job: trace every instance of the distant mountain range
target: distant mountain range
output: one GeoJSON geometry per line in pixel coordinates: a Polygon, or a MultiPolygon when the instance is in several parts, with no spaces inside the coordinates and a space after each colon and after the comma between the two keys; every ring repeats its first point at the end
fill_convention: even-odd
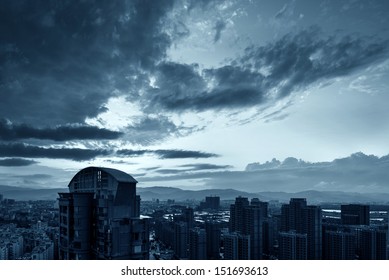
{"type": "MultiPolygon", "coordinates": [[[[389,204],[389,193],[364,193],[333,191],[318,191],[312,190],[293,193],[283,192],[263,192],[253,193],[230,189],[216,189],[194,190],[184,190],[179,188],[167,187],[152,187],[144,188],[138,187],[137,192],[145,202],[154,199],[158,199],[162,201],[173,199],[177,201],[195,200],[199,201],[204,200],[206,196],[218,196],[223,200],[233,200],[239,196],[251,198],[256,197],[264,201],[277,200],[281,202],[286,202],[292,197],[300,197],[307,198],[308,203],[313,204],[328,202],[333,203],[378,203],[389,204]]],[[[68,192],[68,188],[38,189],[24,188],[0,185],[0,194],[3,194],[4,198],[8,198],[18,200],[54,200],[58,198],[58,192],[68,192]]]]}

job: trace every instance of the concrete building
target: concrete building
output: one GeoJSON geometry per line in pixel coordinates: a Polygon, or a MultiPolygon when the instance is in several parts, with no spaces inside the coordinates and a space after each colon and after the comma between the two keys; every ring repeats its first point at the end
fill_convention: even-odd
{"type": "Polygon", "coordinates": [[[177,257],[180,259],[187,259],[188,257],[188,253],[189,247],[188,249],[189,233],[188,225],[187,223],[182,221],[179,221],[174,223],[174,244],[173,248],[177,257]]]}
{"type": "Polygon", "coordinates": [[[307,234],[298,233],[295,231],[291,231],[287,232],[279,232],[279,260],[306,260],[308,255],[308,249],[307,234]]]}
{"type": "Polygon", "coordinates": [[[325,231],[324,246],[324,259],[329,260],[352,260],[356,259],[356,238],[355,234],[351,232],[339,231],[333,231],[327,230],[329,231],[325,231]]]}
{"type": "Polygon", "coordinates": [[[359,259],[366,260],[387,260],[387,249],[386,251],[387,243],[387,231],[376,227],[370,226],[360,226],[355,228],[357,241],[357,252],[359,259]]]}
{"type": "Polygon", "coordinates": [[[221,236],[220,223],[216,221],[206,221],[205,223],[206,237],[207,255],[207,259],[212,260],[219,259],[220,257],[220,244],[221,236]]]}
{"type": "Polygon", "coordinates": [[[206,233],[205,229],[200,229],[199,227],[195,227],[189,231],[189,259],[194,260],[206,260],[207,258],[206,233]]]}
{"type": "Polygon", "coordinates": [[[250,250],[250,236],[248,235],[243,235],[239,233],[235,232],[231,232],[233,233],[228,233],[224,234],[223,238],[224,248],[224,259],[229,260],[249,260],[251,255],[250,250]]]}
{"type": "Polygon", "coordinates": [[[200,209],[218,210],[220,207],[220,197],[218,196],[207,196],[205,199],[205,201],[200,203],[200,209]]]}
{"type": "Polygon", "coordinates": [[[369,205],[353,204],[350,204],[346,205],[341,205],[341,220],[343,225],[370,225],[370,209],[369,205]]]}
{"type": "Polygon", "coordinates": [[[307,259],[314,260],[321,259],[322,253],[322,219],[321,208],[318,206],[308,206],[305,198],[292,198],[289,204],[282,205],[281,210],[281,227],[280,231],[283,232],[295,231],[296,233],[305,234],[307,235],[307,259]]]}
{"type": "Polygon", "coordinates": [[[95,167],[88,167],[78,172],[69,183],[69,193],[59,193],[60,223],[59,259],[148,259],[149,243],[149,237],[148,220],[140,216],[140,198],[136,193],[136,181],[133,177],[126,173],[115,169],[95,167]]]}
{"type": "Polygon", "coordinates": [[[250,252],[249,259],[262,259],[264,238],[263,231],[263,226],[264,222],[267,218],[267,210],[268,204],[265,202],[260,202],[258,198],[253,198],[249,204],[248,198],[241,197],[237,197],[234,204],[230,205],[230,222],[229,227],[231,233],[236,232],[241,234],[250,236],[250,252]]]}

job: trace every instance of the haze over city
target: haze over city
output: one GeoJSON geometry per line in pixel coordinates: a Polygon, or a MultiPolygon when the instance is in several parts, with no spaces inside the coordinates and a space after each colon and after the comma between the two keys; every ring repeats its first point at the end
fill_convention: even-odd
{"type": "Polygon", "coordinates": [[[118,169],[132,175],[139,182],[138,187],[172,186],[190,190],[232,188],[250,192],[271,191],[294,192],[308,190],[388,193],[389,144],[389,105],[388,1],[347,1],[239,1],[188,1],[82,1],[76,4],[71,1],[1,1],[0,16],[0,186],[9,186],[35,188],[65,188],[76,172],[87,166],[103,166],[118,169]]]}

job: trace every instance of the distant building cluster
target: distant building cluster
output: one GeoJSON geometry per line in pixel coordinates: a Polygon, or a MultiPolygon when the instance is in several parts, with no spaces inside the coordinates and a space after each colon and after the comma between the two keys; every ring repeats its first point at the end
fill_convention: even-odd
{"type": "Polygon", "coordinates": [[[176,205],[174,210],[168,203],[164,211],[160,210],[153,216],[156,244],[152,246],[155,250],[154,254],[157,258],[188,259],[217,259],[240,260],[272,259],[291,260],[329,260],[352,259],[378,260],[387,259],[388,243],[388,210],[375,212],[385,213],[385,218],[372,219],[369,205],[352,204],[342,205],[336,210],[337,216],[328,216],[328,212],[322,210],[321,206],[308,205],[305,198],[291,198],[288,204],[276,205],[261,201],[256,198],[250,199],[238,196],[229,208],[228,220],[226,221],[225,209],[212,210],[208,207],[207,215],[204,215],[204,202],[200,204],[197,212],[192,208],[182,206],[181,208],[176,205]]]}
{"type": "Polygon", "coordinates": [[[0,203],[0,260],[16,260],[20,259],[35,260],[51,260],[55,259],[58,251],[58,227],[56,226],[57,214],[57,210],[54,209],[53,202],[36,201],[24,202],[20,202],[4,199],[0,203]]]}
{"type": "Polygon", "coordinates": [[[140,196],[136,194],[136,180],[128,174],[115,169],[95,167],[89,167],[79,171],[69,183],[69,192],[59,194],[58,201],[15,201],[0,195],[0,260],[26,259],[37,260],[48,260],[53,259],[68,260],[97,259],[108,260],[135,259],[139,260],[154,259],[229,260],[258,260],[262,259],[299,260],[388,260],[388,205],[343,204],[339,205],[324,204],[320,205],[308,205],[306,198],[291,198],[289,202],[282,204],[277,201],[264,202],[257,198],[237,197],[233,200],[221,201],[219,196],[208,196],[200,203],[190,199],[180,202],[170,199],[166,201],[155,200],[142,202],[140,196]]]}

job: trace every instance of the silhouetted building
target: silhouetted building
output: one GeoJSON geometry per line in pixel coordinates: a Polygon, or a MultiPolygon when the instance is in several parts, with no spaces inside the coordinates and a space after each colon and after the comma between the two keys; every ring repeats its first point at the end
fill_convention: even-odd
{"type": "Polygon", "coordinates": [[[205,223],[206,237],[207,255],[207,259],[219,259],[220,257],[220,244],[221,236],[220,223],[219,223],[215,221],[206,221],[205,223]]]}
{"type": "Polygon", "coordinates": [[[263,249],[263,242],[264,238],[263,231],[263,224],[267,217],[267,208],[268,204],[264,202],[259,201],[257,198],[253,198],[250,204],[247,198],[241,197],[237,197],[234,204],[230,205],[230,232],[236,232],[241,234],[250,236],[250,259],[262,259],[263,249]]]}
{"type": "Polygon", "coordinates": [[[140,218],[140,198],[136,193],[136,181],[133,177],[126,173],[115,169],[95,167],[88,167],[78,172],[69,183],[69,193],[59,193],[60,219],[60,248],[59,259],[148,259],[149,241],[148,219],[140,218]]]}
{"type": "Polygon", "coordinates": [[[352,260],[356,259],[356,239],[354,234],[350,232],[340,231],[334,231],[329,230],[325,231],[323,259],[330,260],[352,260]]]}
{"type": "Polygon", "coordinates": [[[342,224],[345,225],[370,225],[370,209],[369,205],[351,204],[347,205],[341,205],[341,216],[342,224]]]}
{"type": "Polygon", "coordinates": [[[359,259],[366,260],[387,260],[387,231],[376,227],[366,226],[360,226],[355,228],[357,239],[357,252],[359,259]]]}
{"type": "Polygon", "coordinates": [[[262,239],[262,253],[263,259],[269,259],[269,257],[274,255],[275,253],[274,249],[275,241],[277,238],[278,231],[277,226],[277,221],[273,218],[266,218],[263,223],[262,234],[263,238],[262,239]]]}
{"type": "Polygon", "coordinates": [[[200,204],[200,208],[203,209],[218,210],[220,206],[220,197],[218,196],[210,196],[205,198],[205,202],[201,202],[200,204]]]}
{"type": "Polygon", "coordinates": [[[289,204],[282,205],[281,212],[281,232],[295,231],[296,233],[305,234],[307,235],[307,259],[313,260],[317,259],[321,259],[322,253],[322,219],[321,208],[317,206],[308,206],[305,198],[292,198],[289,204]]]}
{"type": "Polygon", "coordinates": [[[194,260],[205,260],[207,259],[207,255],[206,253],[207,249],[206,244],[206,233],[205,229],[201,229],[198,227],[194,227],[196,228],[191,229],[189,233],[189,259],[194,260]]]}
{"type": "Polygon", "coordinates": [[[279,260],[307,260],[307,251],[308,253],[307,246],[308,248],[307,241],[307,234],[302,234],[295,231],[291,231],[287,232],[280,232],[278,240],[279,242],[279,260]]]}
{"type": "Polygon", "coordinates": [[[249,260],[250,258],[250,236],[248,235],[243,235],[239,233],[235,232],[231,233],[224,234],[223,238],[224,250],[224,259],[229,260],[249,260]]]}
{"type": "Polygon", "coordinates": [[[182,215],[185,223],[186,222],[188,227],[188,231],[194,227],[194,212],[193,208],[188,207],[183,210],[182,215]]]}
{"type": "Polygon", "coordinates": [[[229,224],[230,232],[239,232],[243,233],[244,231],[244,224],[245,226],[244,219],[244,214],[245,208],[250,205],[249,204],[248,198],[244,197],[238,197],[235,199],[235,203],[230,206],[230,220],[229,224]]]}
{"type": "Polygon", "coordinates": [[[188,245],[189,237],[188,226],[186,222],[179,221],[174,223],[174,244],[173,248],[177,257],[181,259],[187,259],[188,257],[188,245]]]}

